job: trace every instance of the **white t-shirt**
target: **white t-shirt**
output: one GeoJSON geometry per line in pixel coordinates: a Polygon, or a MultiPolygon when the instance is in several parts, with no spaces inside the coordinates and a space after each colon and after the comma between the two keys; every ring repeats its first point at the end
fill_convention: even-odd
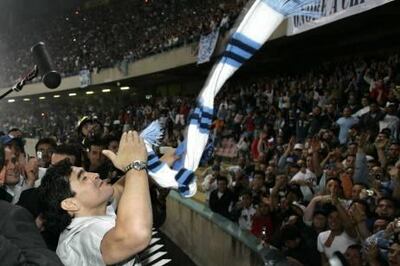
{"type": "MultiPolygon", "coordinates": [[[[95,216],[74,218],[71,223],[63,232],[60,236],[56,252],[62,262],[66,266],[80,266],[105,265],[104,261],[103,261],[100,249],[102,239],[107,232],[115,226],[116,215],[112,207],[107,207],[107,215],[103,216],[95,216]]],[[[125,266],[141,265],[136,263],[134,258],[126,262],[118,264],[116,265],[125,266]]]]}
{"type": "Polygon", "coordinates": [[[317,246],[318,244],[318,250],[320,253],[324,253],[325,255],[328,259],[332,257],[334,252],[338,251],[344,254],[348,247],[357,243],[345,232],[344,232],[340,235],[335,237],[330,247],[326,247],[324,244],[328,238],[331,232],[331,230],[326,231],[322,232],[318,235],[317,246]]]}
{"type": "Polygon", "coordinates": [[[38,179],[35,181],[34,186],[36,188],[40,186],[41,184],[41,182],[45,174],[46,174],[47,168],[45,168],[39,167],[38,175],[38,179]]]}
{"type": "Polygon", "coordinates": [[[243,208],[241,212],[241,214],[238,221],[239,225],[240,228],[246,230],[251,230],[252,222],[254,214],[255,216],[256,210],[252,205],[248,208],[243,208]]]}
{"type": "Polygon", "coordinates": [[[300,189],[303,195],[304,200],[306,201],[310,201],[313,197],[314,193],[317,188],[316,180],[317,180],[316,176],[313,172],[308,169],[306,169],[306,173],[304,173],[301,171],[300,171],[293,176],[291,180],[292,181],[311,181],[314,192],[307,186],[300,186],[300,189]]]}

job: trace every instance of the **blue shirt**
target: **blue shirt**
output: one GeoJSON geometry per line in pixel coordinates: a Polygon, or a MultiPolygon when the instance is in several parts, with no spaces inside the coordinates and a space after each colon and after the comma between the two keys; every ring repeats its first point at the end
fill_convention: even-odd
{"type": "Polygon", "coordinates": [[[340,117],[336,122],[340,127],[339,136],[339,140],[340,144],[345,144],[347,143],[348,133],[349,129],[354,125],[358,123],[358,118],[354,117],[340,117]]]}

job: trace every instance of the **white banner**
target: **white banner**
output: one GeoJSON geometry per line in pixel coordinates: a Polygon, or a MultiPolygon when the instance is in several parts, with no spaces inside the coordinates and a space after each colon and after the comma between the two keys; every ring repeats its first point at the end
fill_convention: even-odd
{"type": "Polygon", "coordinates": [[[385,4],[395,0],[321,0],[319,4],[314,6],[310,6],[310,10],[317,11],[321,12],[322,16],[316,19],[315,18],[300,16],[295,16],[288,19],[287,35],[292,35],[300,33],[335,21],[360,13],[364,12],[371,9],[385,4]]]}
{"type": "Polygon", "coordinates": [[[199,49],[198,53],[197,64],[201,64],[207,62],[209,62],[217,43],[219,35],[219,28],[216,30],[211,32],[210,34],[201,36],[199,44],[199,49]]]}
{"type": "Polygon", "coordinates": [[[85,69],[86,70],[81,70],[79,73],[80,87],[83,88],[87,87],[91,85],[91,76],[90,71],[85,69]]]}

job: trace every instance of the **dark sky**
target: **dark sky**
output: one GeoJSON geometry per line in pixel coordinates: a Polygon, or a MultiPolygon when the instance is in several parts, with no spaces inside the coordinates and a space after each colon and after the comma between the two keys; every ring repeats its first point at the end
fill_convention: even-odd
{"type": "Polygon", "coordinates": [[[85,0],[0,0],[0,22],[2,26],[9,26],[16,23],[21,20],[26,19],[33,16],[40,16],[47,15],[50,13],[59,13],[65,10],[71,9],[78,6],[85,0]]]}

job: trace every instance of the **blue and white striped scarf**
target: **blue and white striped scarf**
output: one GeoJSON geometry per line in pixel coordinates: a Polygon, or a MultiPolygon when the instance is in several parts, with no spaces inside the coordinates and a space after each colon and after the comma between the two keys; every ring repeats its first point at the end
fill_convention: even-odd
{"type": "Polygon", "coordinates": [[[151,146],[158,143],[153,137],[157,135],[155,132],[161,128],[154,122],[141,134],[147,142],[148,160],[148,167],[150,176],[162,187],[168,187],[178,190],[183,197],[191,197],[196,193],[197,189],[196,179],[194,172],[198,166],[209,137],[209,133],[214,111],[214,99],[216,95],[228,79],[249,59],[259,50],[286,17],[297,15],[315,16],[317,14],[305,9],[310,5],[318,3],[320,0],[256,0],[248,5],[248,8],[238,20],[236,29],[231,37],[225,50],[221,58],[216,62],[207,79],[203,88],[198,96],[196,106],[189,118],[189,124],[187,128],[187,133],[185,141],[178,147],[177,152],[181,154],[181,159],[174,164],[172,169],[166,164],[160,161],[151,146]],[[147,135],[154,136],[149,138],[147,135]]]}

